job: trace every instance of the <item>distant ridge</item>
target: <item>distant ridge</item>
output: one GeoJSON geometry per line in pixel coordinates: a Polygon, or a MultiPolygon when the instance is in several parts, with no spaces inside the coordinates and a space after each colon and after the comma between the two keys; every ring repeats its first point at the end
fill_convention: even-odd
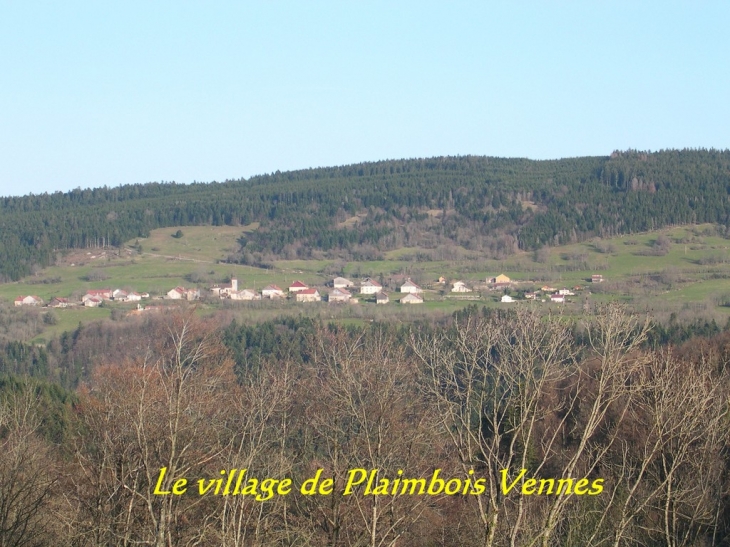
{"type": "Polygon", "coordinates": [[[14,280],[29,274],[34,266],[49,266],[59,250],[107,245],[115,246],[160,227],[194,225],[245,225],[259,221],[260,229],[241,239],[241,250],[230,259],[253,264],[271,256],[301,257],[345,255],[353,259],[373,257],[386,250],[408,245],[432,248],[442,245],[461,245],[493,257],[506,256],[520,249],[531,249],[603,235],[644,231],[669,225],[710,222],[727,226],[730,215],[730,151],[694,149],[651,152],[617,151],[608,156],[542,160],[465,156],[383,161],[275,173],[219,183],[148,183],[19,197],[0,198],[0,281],[14,280]]]}

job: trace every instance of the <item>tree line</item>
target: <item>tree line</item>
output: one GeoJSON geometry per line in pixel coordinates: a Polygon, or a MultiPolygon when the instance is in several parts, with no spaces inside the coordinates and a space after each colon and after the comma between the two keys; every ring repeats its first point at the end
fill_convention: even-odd
{"type": "Polygon", "coordinates": [[[0,198],[0,278],[13,281],[53,262],[63,249],[119,245],[159,227],[194,225],[246,225],[257,222],[260,229],[241,237],[241,248],[230,260],[255,264],[280,255],[305,258],[315,255],[369,257],[403,245],[425,247],[461,245],[499,258],[520,249],[532,249],[591,237],[645,231],[675,224],[711,222],[727,227],[730,210],[730,151],[702,150],[633,151],[615,152],[610,156],[540,161],[469,156],[387,161],[278,173],[209,184],[150,183],[18,197],[0,198]],[[355,224],[344,222],[357,216],[355,224]]]}

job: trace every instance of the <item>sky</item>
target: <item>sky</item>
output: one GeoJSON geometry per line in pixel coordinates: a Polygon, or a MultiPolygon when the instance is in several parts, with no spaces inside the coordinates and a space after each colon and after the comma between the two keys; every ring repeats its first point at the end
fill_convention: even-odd
{"type": "Polygon", "coordinates": [[[272,172],[379,160],[468,154],[539,159],[607,155],[617,149],[730,148],[730,32],[730,1],[503,2],[357,1],[209,1],[45,2],[0,0],[0,196],[20,195],[156,181],[222,181],[272,172]]]}

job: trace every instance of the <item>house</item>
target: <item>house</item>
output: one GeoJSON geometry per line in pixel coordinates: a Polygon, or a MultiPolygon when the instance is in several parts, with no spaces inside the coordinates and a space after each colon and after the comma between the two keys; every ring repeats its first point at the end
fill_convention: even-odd
{"type": "Polygon", "coordinates": [[[329,293],[328,298],[328,302],[345,302],[349,301],[352,296],[350,292],[343,288],[335,288],[329,293]]]}
{"type": "Polygon", "coordinates": [[[511,283],[511,279],[507,276],[503,274],[498,275],[498,276],[488,279],[487,282],[493,284],[507,284],[511,283]]]}
{"type": "Polygon", "coordinates": [[[368,279],[362,283],[361,282],[360,291],[361,294],[376,294],[382,290],[382,285],[372,279],[368,279]]]}
{"type": "Polygon", "coordinates": [[[169,299],[176,299],[194,300],[199,299],[200,295],[199,289],[186,289],[180,286],[178,286],[168,292],[166,296],[169,299]]]}
{"type": "Polygon", "coordinates": [[[556,303],[564,303],[565,301],[565,296],[563,295],[558,294],[554,294],[550,296],[550,298],[551,302],[556,303]]]}
{"type": "Polygon", "coordinates": [[[270,284],[262,290],[262,298],[268,298],[273,299],[286,297],[284,291],[275,284],[270,284]]]}
{"type": "Polygon", "coordinates": [[[571,291],[568,289],[564,288],[557,291],[559,295],[566,296],[574,296],[575,294],[571,291]]]}
{"type": "Polygon", "coordinates": [[[403,304],[423,304],[423,299],[420,294],[414,293],[408,293],[405,297],[401,298],[400,303],[403,304]]]}
{"type": "Polygon", "coordinates": [[[222,298],[231,297],[231,294],[238,291],[238,282],[236,278],[231,278],[230,283],[219,285],[215,285],[210,289],[213,294],[222,298]]]}
{"type": "Polygon", "coordinates": [[[112,289],[89,289],[86,293],[87,296],[100,298],[104,300],[112,300],[112,289]]]}
{"type": "Polygon", "coordinates": [[[134,301],[139,301],[142,299],[142,295],[133,291],[127,294],[126,299],[127,302],[134,301]]]}
{"type": "Polygon", "coordinates": [[[232,300],[241,300],[246,301],[257,300],[261,298],[256,292],[250,289],[244,289],[240,291],[234,291],[230,292],[229,297],[232,300]]]}
{"type": "Polygon", "coordinates": [[[540,290],[546,293],[550,292],[554,292],[558,290],[557,289],[549,286],[547,285],[543,286],[540,290]]]}
{"type": "Polygon", "coordinates": [[[182,287],[175,287],[175,288],[169,291],[166,296],[169,299],[182,299],[186,293],[185,289],[182,287]]]}
{"type": "Polygon", "coordinates": [[[464,282],[460,281],[457,281],[452,284],[452,292],[461,293],[465,293],[472,292],[472,288],[471,290],[464,282]]]}
{"type": "Polygon", "coordinates": [[[313,288],[306,288],[308,289],[300,290],[295,292],[295,297],[297,302],[310,302],[321,301],[321,296],[317,289],[313,288]]]}
{"type": "Polygon", "coordinates": [[[535,300],[537,295],[533,292],[528,292],[524,294],[525,299],[531,300],[535,300]]]}
{"type": "Polygon", "coordinates": [[[389,302],[389,298],[387,294],[385,292],[381,291],[377,293],[376,294],[376,304],[386,304],[389,302]]]}
{"type": "Polygon", "coordinates": [[[602,275],[600,274],[593,274],[591,277],[591,282],[594,283],[599,283],[604,281],[604,279],[602,275]]]}
{"type": "Polygon", "coordinates": [[[125,301],[127,298],[128,294],[126,291],[119,289],[115,289],[112,293],[112,299],[114,300],[125,301]]]}
{"type": "Polygon", "coordinates": [[[297,280],[290,285],[288,289],[289,293],[296,293],[309,289],[307,285],[302,282],[297,280]]]}
{"type": "Polygon", "coordinates": [[[400,288],[400,292],[403,293],[419,294],[424,291],[416,284],[412,282],[409,278],[400,288]]]}
{"type": "Polygon", "coordinates": [[[65,308],[69,306],[70,304],[68,299],[67,298],[59,297],[53,297],[50,302],[49,301],[48,307],[57,308],[65,308]]]}
{"type": "Polygon", "coordinates": [[[346,278],[342,277],[336,277],[333,281],[333,287],[336,289],[346,289],[355,285],[352,281],[346,278]]]}
{"type": "Polygon", "coordinates": [[[501,298],[501,302],[504,303],[510,303],[515,302],[514,298],[508,295],[503,295],[501,298]]]}
{"type": "Polygon", "coordinates": [[[20,296],[15,299],[14,304],[16,306],[24,306],[22,305],[31,306],[39,306],[43,303],[42,299],[36,296],[20,296]]]}
{"type": "Polygon", "coordinates": [[[86,307],[97,307],[103,303],[103,299],[99,297],[95,296],[90,296],[86,295],[83,301],[83,305],[86,307]]]}

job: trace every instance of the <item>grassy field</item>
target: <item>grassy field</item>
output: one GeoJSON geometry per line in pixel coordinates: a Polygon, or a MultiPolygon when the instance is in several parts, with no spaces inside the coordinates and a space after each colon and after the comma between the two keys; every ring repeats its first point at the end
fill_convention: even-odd
{"type": "MultiPolygon", "coordinates": [[[[257,229],[256,225],[241,227],[181,227],[182,237],[173,237],[179,228],[153,230],[149,238],[130,241],[126,250],[83,250],[68,254],[56,265],[18,282],[0,285],[0,302],[9,307],[18,295],[36,295],[48,302],[54,295],[78,299],[91,288],[123,288],[160,297],[177,285],[199,287],[204,294],[211,285],[236,277],[240,288],[261,289],[272,282],[285,289],[296,279],[320,287],[340,273],[355,280],[370,277],[384,280],[392,302],[378,307],[366,297],[358,306],[261,302],[250,305],[245,303],[208,301],[201,304],[201,309],[216,310],[222,307],[250,320],[282,314],[307,314],[340,321],[366,321],[381,318],[406,321],[430,314],[449,314],[472,303],[490,306],[506,306],[498,301],[504,291],[488,291],[484,279],[504,273],[516,282],[510,291],[529,290],[548,284],[557,288],[584,287],[565,307],[571,313],[579,313],[586,301],[596,303],[619,299],[639,310],[679,311],[694,310],[727,318],[730,309],[730,263],[730,241],[716,235],[712,225],[677,227],[657,232],[589,241],[556,247],[536,253],[518,253],[502,260],[489,260],[460,248],[456,260],[417,260],[429,255],[428,250],[405,248],[387,252],[382,260],[347,262],[331,260],[279,260],[269,269],[224,263],[225,259],[239,247],[237,241],[244,232],[257,229]],[[399,306],[397,287],[404,276],[409,276],[426,289],[424,306],[399,306]],[[465,298],[449,294],[449,285],[435,283],[441,275],[450,281],[463,280],[476,290],[465,298]],[[590,284],[590,276],[598,272],[604,276],[605,283],[590,284]],[[656,244],[661,236],[664,246],[656,244]]],[[[101,309],[56,309],[57,324],[49,326],[38,339],[48,338],[83,323],[108,317],[114,308],[129,309],[136,306],[111,304],[101,309]]]]}

